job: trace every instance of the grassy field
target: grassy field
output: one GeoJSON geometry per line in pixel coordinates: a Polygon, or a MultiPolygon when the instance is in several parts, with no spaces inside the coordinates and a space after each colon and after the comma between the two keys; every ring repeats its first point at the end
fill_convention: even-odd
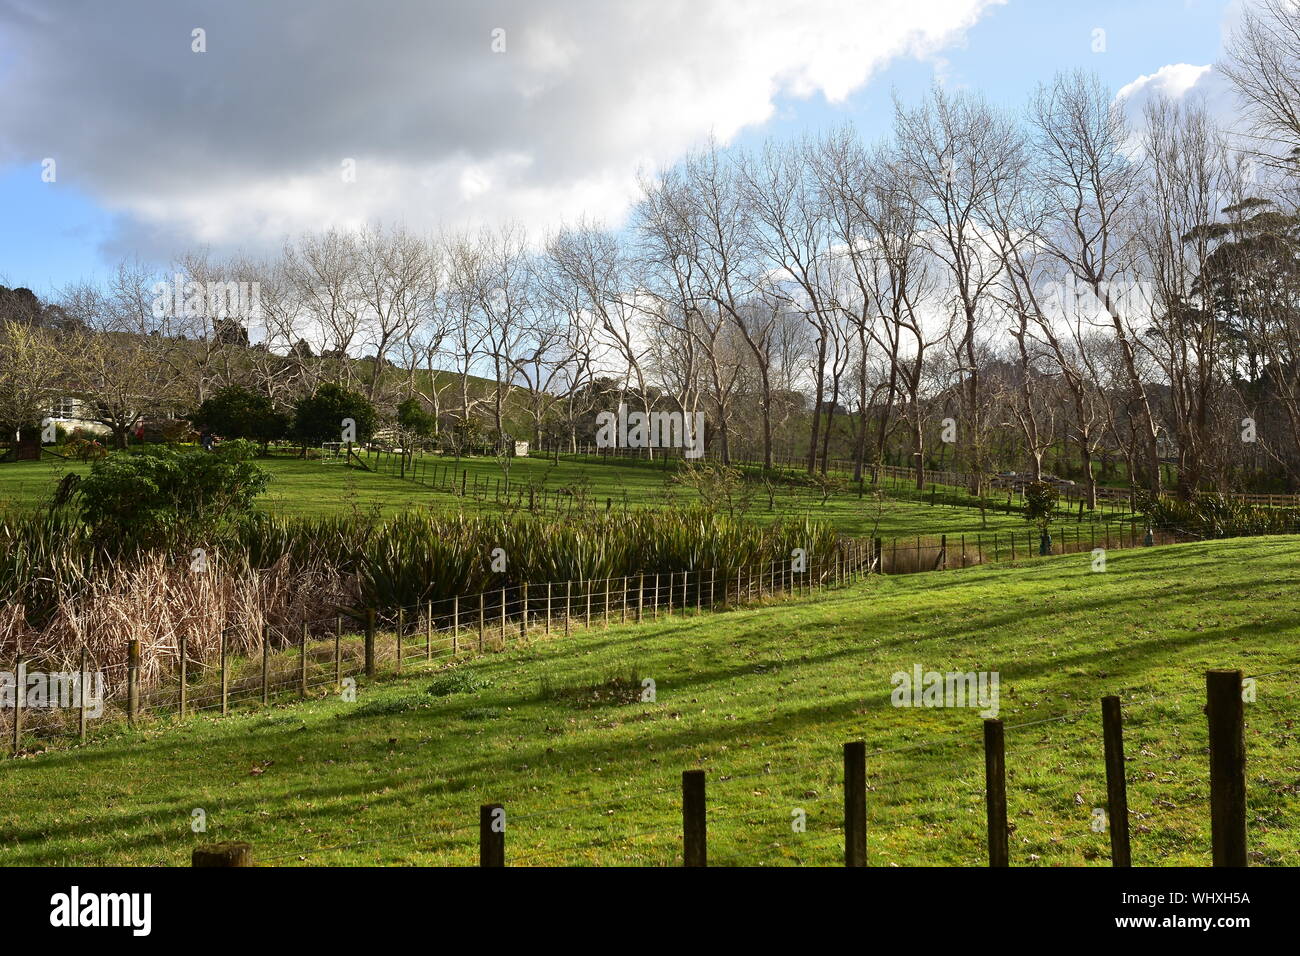
{"type": "Polygon", "coordinates": [[[9,864],[186,864],[192,844],[247,839],[262,862],[285,864],[474,864],[479,803],[501,801],[508,808],[507,856],[517,864],[676,864],[680,858],[680,771],[707,770],[711,864],[837,864],[842,860],[840,745],[855,738],[869,743],[869,854],[873,865],[982,864],[985,858],[981,721],[974,709],[893,708],[891,675],[919,664],[927,671],[999,671],[1006,742],[1013,865],[1106,865],[1108,837],[1089,826],[1105,795],[1098,699],[1114,692],[1124,699],[1134,864],[1204,866],[1210,862],[1203,672],[1229,666],[1258,678],[1258,701],[1247,704],[1248,822],[1255,864],[1297,865],[1300,775],[1295,719],[1300,695],[1300,540],[1265,538],[1114,552],[1105,573],[1092,573],[1087,555],[883,579],[771,606],[580,632],[434,673],[428,670],[364,683],[354,704],[331,695],[230,717],[161,722],[85,745],[4,762],[0,849],[9,864]],[[644,678],[655,681],[656,701],[635,700],[644,678]],[[207,833],[190,830],[194,810],[206,812],[207,833]],[[806,814],[806,833],[791,829],[798,812],[806,814]]]}
{"type": "MultiPolygon", "coordinates": [[[[407,509],[429,507],[473,511],[500,510],[492,496],[499,480],[504,485],[503,471],[494,458],[464,458],[458,463],[431,456],[426,466],[464,471],[470,488],[476,479],[489,491],[487,499],[464,498],[390,473],[386,464],[380,472],[345,466],[337,460],[305,460],[287,457],[271,457],[257,461],[273,478],[258,506],[275,513],[293,516],[353,514],[392,515],[407,509]]],[[[845,534],[890,537],[1026,530],[1028,526],[1019,514],[988,511],[983,517],[976,507],[947,504],[929,505],[929,497],[901,482],[885,484],[882,498],[859,497],[855,489],[840,490],[823,505],[819,494],[796,488],[784,488],[771,506],[760,488],[755,490],[745,513],[756,520],[809,516],[831,522],[845,534]]],[[[568,459],[556,463],[540,458],[513,459],[509,482],[516,489],[532,484],[552,490],[580,488],[598,507],[653,507],[699,500],[696,491],[672,480],[675,471],[647,463],[568,459]]],[[[0,510],[28,508],[48,499],[62,477],[69,473],[85,474],[90,466],[54,459],[0,465],[0,510]]]]}

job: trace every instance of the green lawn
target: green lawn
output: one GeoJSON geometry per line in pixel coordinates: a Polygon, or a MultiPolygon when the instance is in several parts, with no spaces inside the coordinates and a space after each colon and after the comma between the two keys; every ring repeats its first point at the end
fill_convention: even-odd
{"type": "MultiPolygon", "coordinates": [[[[476,478],[487,497],[463,497],[393,474],[385,463],[379,472],[344,466],[339,460],[307,460],[277,456],[257,461],[273,478],[259,506],[275,513],[294,516],[357,514],[391,515],[407,509],[430,507],[488,511],[500,509],[494,500],[498,481],[504,488],[505,476],[496,459],[466,458],[457,463],[434,455],[421,462],[420,476],[433,475],[434,468],[466,473],[466,490],[472,492],[476,478]]],[[[755,489],[745,513],[756,520],[806,516],[829,521],[846,534],[894,537],[948,534],[953,535],[1012,530],[1023,533],[1028,527],[1021,515],[990,511],[982,517],[977,507],[929,503],[929,493],[921,494],[901,483],[885,485],[882,501],[849,489],[836,493],[823,505],[819,495],[804,489],[784,488],[771,507],[760,489],[755,489]]],[[[655,507],[698,501],[695,491],[671,480],[674,472],[658,465],[625,461],[612,463],[589,459],[563,459],[557,464],[542,458],[513,459],[510,471],[510,483],[516,490],[533,484],[550,490],[580,488],[597,507],[655,507]]],[[[65,473],[87,473],[87,465],[48,458],[42,461],[0,464],[0,510],[28,508],[48,498],[65,473]]]]}
{"type": "Polygon", "coordinates": [[[499,800],[508,808],[507,859],[518,864],[676,864],[680,858],[680,771],[697,767],[708,773],[710,863],[836,865],[842,860],[840,746],[853,738],[869,743],[869,853],[873,866],[985,863],[981,719],[973,709],[891,707],[891,673],[912,669],[999,671],[1007,757],[1013,865],[1107,864],[1108,836],[1091,830],[1092,810],[1106,805],[1098,698],[1115,692],[1125,700],[1129,793],[1136,865],[1209,865],[1210,844],[1203,672],[1229,666],[1258,678],[1258,701],[1247,704],[1248,822],[1255,864],[1300,865],[1300,761],[1295,721],[1300,694],[1300,540],[1267,538],[1113,552],[1106,573],[1092,573],[1086,553],[1001,566],[881,579],[771,606],[579,632],[459,665],[469,690],[433,697],[429,669],[362,684],[356,704],[333,695],[230,717],[166,721],[74,748],[4,762],[0,850],[8,864],[185,864],[194,843],[247,839],[262,862],[282,864],[470,864],[476,861],[478,805],[499,800]],[[617,677],[655,680],[656,702],[613,703],[598,689],[617,677]],[[194,809],[206,811],[207,833],[190,832],[194,809]],[[795,811],[806,813],[807,832],[792,832],[795,811]]]}

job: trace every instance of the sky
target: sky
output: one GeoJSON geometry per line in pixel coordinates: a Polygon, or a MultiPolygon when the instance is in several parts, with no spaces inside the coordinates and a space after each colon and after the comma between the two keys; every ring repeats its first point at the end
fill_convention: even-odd
{"type": "Polygon", "coordinates": [[[121,0],[0,0],[0,283],[51,295],[73,281],[101,279],[124,256],[163,266],[188,249],[207,248],[215,255],[270,253],[297,233],[378,222],[424,231],[518,222],[536,237],[580,216],[618,226],[635,200],[639,175],[672,162],[710,138],[748,146],[852,123],[868,141],[888,134],[894,97],[914,103],[933,85],[977,91],[993,103],[1016,109],[1058,70],[1089,69],[1133,105],[1154,91],[1201,98],[1228,121],[1237,110],[1214,64],[1243,0],[619,0],[276,0],[121,0]]]}

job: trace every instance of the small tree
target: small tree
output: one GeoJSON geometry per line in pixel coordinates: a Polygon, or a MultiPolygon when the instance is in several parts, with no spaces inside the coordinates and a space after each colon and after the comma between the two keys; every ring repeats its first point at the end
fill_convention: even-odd
{"type": "Polygon", "coordinates": [[[239,386],[229,386],[218,391],[202,403],[189,419],[195,427],[213,432],[225,438],[250,440],[260,443],[264,454],[269,443],[284,436],[290,426],[286,415],[276,411],[269,397],[239,386]]]}
{"type": "Polygon", "coordinates": [[[724,511],[731,516],[748,511],[752,497],[752,488],[744,479],[743,473],[737,468],[710,461],[687,461],[685,465],[670,476],[671,483],[694,489],[704,507],[711,511],[724,511]]]}
{"type": "Polygon", "coordinates": [[[813,494],[817,496],[821,506],[825,507],[831,497],[845,489],[847,485],[843,477],[822,472],[818,472],[808,476],[808,482],[813,494]]]}
{"type": "Polygon", "coordinates": [[[498,448],[497,463],[503,474],[504,480],[505,491],[508,497],[510,487],[510,472],[513,461],[513,449],[508,441],[501,441],[498,448]]]}
{"type": "Polygon", "coordinates": [[[1059,490],[1055,485],[1040,481],[1028,484],[1024,492],[1026,520],[1040,530],[1040,554],[1051,554],[1051,538],[1049,532],[1049,527],[1059,496],[1059,490]]]}
{"type": "Polygon", "coordinates": [[[1027,485],[1024,492],[1026,520],[1045,533],[1050,524],[1059,496],[1059,492],[1056,486],[1045,482],[1034,482],[1027,485]]]}
{"type": "Polygon", "coordinates": [[[291,431],[294,438],[302,444],[304,457],[308,446],[341,440],[345,420],[351,419],[356,425],[355,439],[363,442],[374,433],[377,421],[377,410],[364,396],[332,383],[327,383],[320,386],[313,395],[302,398],[295,404],[293,425],[291,431]]]}
{"type": "Polygon", "coordinates": [[[778,473],[771,469],[765,468],[760,471],[758,480],[767,498],[769,514],[775,511],[775,501],[781,487],[782,481],[778,473]]]}
{"type": "Polygon", "coordinates": [[[10,439],[19,428],[39,426],[47,414],[51,395],[55,394],[66,365],[66,357],[61,353],[56,336],[48,331],[19,322],[3,321],[0,325],[0,438],[10,439]]]}
{"type": "Polygon", "coordinates": [[[399,404],[397,409],[398,415],[398,424],[404,432],[421,439],[428,439],[433,435],[436,429],[436,419],[434,415],[425,410],[420,400],[414,397],[410,397],[399,404]]]}
{"type": "Polygon", "coordinates": [[[470,416],[456,420],[451,430],[451,439],[457,459],[463,454],[468,455],[476,448],[480,447],[485,439],[482,424],[475,418],[470,416]]]}

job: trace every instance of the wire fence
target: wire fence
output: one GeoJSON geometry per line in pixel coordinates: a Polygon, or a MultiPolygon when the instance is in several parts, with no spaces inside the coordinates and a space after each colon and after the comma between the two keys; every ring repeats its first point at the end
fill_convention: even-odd
{"type": "Polygon", "coordinates": [[[798,597],[851,583],[870,573],[873,557],[865,542],[843,540],[835,552],[805,566],[800,558],[777,560],[721,576],[715,568],[639,574],[590,580],[527,583],[392,608],[337,608],[333,613],[304,621],[292,634],[266,626],[257,634],[236,633],[237,628],[223,628],[217,661],[198,658],[182,634],[175,643],[150,648],[158,666],[151,680],[142,666],[141,641],[129,640],[116,660],[95,659],[82,647],[77,671],[44,671],[42,660],[16,655],[0,689],[5,738],[16,755],[39,741],[87,739],[93,728],[152,717],[227,714],[244,705],[265,704],[287,693],[305,697],[322,688],[341,689],[345,680],[393,672],[421,663],[457,661],[569,635],[577,629],[657,621],[671,615],[698,614],[757,604],[780,597],[798,597]],[[251,647],[252,654],[236,655],[236,647],[251,647]]]}
{"type": "MultiPolygon", "coordinates": [[[[832,473],[862,477],[863,481],[876,484],[887,478],[906,483],[920,490],[929,484],[968,489],[977,488],[1020,492],[1031,476],[987,473],[979,474],[951,469],[926,467],[918,474],[917,468],[843,458],[814,455],[811,468],[832,473]]],[[[648,461],[658,459],[663,465],[687,459],[682,449],[668,448],[643,449],[601,448],[589,443],[558,450],[560,454],[610,460],[616,459],[648,461]]],[[[1212,492],[1227,498],[1268,507],[1300,507],[1300,493],[1212,492]]],[[[1093,492],[1099,506],[1107,502],[1132,508],[1136,494],[1142,489],[1131,486],[1116,486],[1097,483],[1093,492]]],[[[1055,478],[1054,482],[1062,498],[1073,503],[1087,501],[1089,496],[1087,484],[1055,478]]],[[[728,455],[729,465],[763,467],[763,458],[750,448],[728,455]]],[[[771,455],[773,467],[805,470],[809,468],[809,456],[771,455]]],[[[720,461],[723,457],[720,448],[708,448],[701,457],[707,460],[720,461]]],[[[538,448],[541,455],[556,455],[557,449],[538,448]]]]}
{"type": "MultiPolygon", "coordinates": [[[[487,476],[456,458],[393,447],[368,446],[349,450],[344,448],[326,456],[363,466],[367,470],[407,480],[445,494],[484,504],[490,502],[499,507],[542,513],[567,514],[601,504],[599,496],[579,483],[562,483],[554,487],[528,479],[511,481],[508,471],[499,476],[487,476]]],[[[921,486],[915,486],[915,471],[889,466],[867,469],[859,492],[864,492],[866,484],[925,495],[926,484],[933,500],[943,485],[945,495],[970,488],[971,476],[961,472],[927,471],[921,486]]],[[[1105,494],[1099,491],[1096,508],[1088,511],[1089,520],[1108,520],[1133,516],[1131,489],[1107,489],[1105,494]]],[[[1022,510],[1024,505],[1023,485],[1000,488],[985,477],[983,496],[964,503],[967,507],[982,504],[988,509],[1022,510]],[[1000,489],[1007,492],[1005,507],[991,496],[1000,489]]],[[[564,456],[601,462],[620,461],[654,463],[630,449],[599,449],[592,446],[564,456]]],[[[1083,519],[1086,495],[1078,488],[1061,485],[1062,512],[1079,505],[1079,520],[1083,519]]],[[[607,509],[618,507],[626,511],[632,505],[626,492],[617,500],[607,495],[604,502],[607,509]]],[[[755,472],[763,467],[760,461],[732,459],[733,466],[755,472]]],[[[854,473],[850,462],[836,460],[829,470],[834,473],[854,473]]],[[[679,456],[662,456],[662,467],[684,460],[679,456]]],[[[800,463],[784,459],[776,465],[788,468],[800,463]]],[[[550,457],[554,452],[542,450],[541,457],[550,457]]]]}
{"type": "Polygon", "coordinates": [[[17,654],[0,680],[0,729],[12,753],[23,752],[29,742],[87,738],[93,725],[169,714],[220,713],[297,691],[299,697],[390,666],[398,672],[409,663],[456,660],[572,633],[573,629],[655,621],[665,615],[716,611],[782,597],[803,597],[875,574],[894,575],[931,572],[1070,554],[1086,555],[1092,571],[1104,570],[1109,552],[1202,540],[1196,535],[1177,531],[1143,529],[1134,521],[1104,526],[1059,527],[1052,535],[1036,531],[840,539],[834,552],[816,562],[794,555],[720,577],[714,568],[577,580],[518,584],[392,608],[335,608],[333,613],[303,619],[297,628],[264,628],[249,634],[242,625],[221,630],[219,658],[207,659],[181,635],[170,635],[149,646],[153,667],[143,667],[140,641],[126,641],[118,657],[95,657],[82,647],[78,668],[70,673],[53,662],[17,654]]]}

